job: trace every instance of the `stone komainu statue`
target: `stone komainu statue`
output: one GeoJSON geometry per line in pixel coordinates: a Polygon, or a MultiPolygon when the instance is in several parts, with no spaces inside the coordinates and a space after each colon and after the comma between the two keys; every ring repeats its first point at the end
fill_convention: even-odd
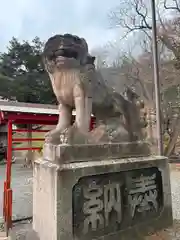
{"type": "Polygon", "coordinates": [[[56,35],[50,38],[45,45],[43,55],[43,61],[47,72],[51,81],[53,90],[59,104],[59,113],[60,115],[58,123],[55,129],[48,133],[45,140],[60,143],[69,143],[106,142],[111,142],[132,141],[142,139],[142,125],[140,119],[140,107],[136,105],[137,100],[135,96],[129,88],[127,92],[127,98],[116,92],[110,87],[106,83],[99,72],[96,71],[94,61],[95,63],[95,57],[90,55],[88,51],[88,45],[85,39],[69,34],[62,35],[56,35]],[[89,132],[89,126],[91,115],[92,113],[96,118],[96,127],[93,131],[89,132]],[[72,112],[75,108],[76,112],[75,123],[72,125],[72,112]]]}

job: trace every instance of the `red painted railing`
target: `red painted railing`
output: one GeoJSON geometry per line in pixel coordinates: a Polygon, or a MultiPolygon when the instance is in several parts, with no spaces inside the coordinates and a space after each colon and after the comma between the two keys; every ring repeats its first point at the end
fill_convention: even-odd
{"type": "MultiPolygon", "coordinates": [[[[30,130],[26,129],[18,129],[14,130],[13,128],[13,124],[29,124],[50,125],[56,125],[58,121],[59,116],[57,115],[29,114],[9,113],[7,116],[7,112],[6,114],[0,114],[2,115],[1,120],[3,123],[7,122],[8,126],[8,139],[7,156],[6,175],[6,179],[4,183],[4,198],[3,209],[4,219],[7,236],[8,236],[9,229],[12,228],[12,202],[13,192],[11,186],[11,177],[12,155],[12,151],[34,150],[41,150],[41,147],[14,147],[12,142],[40,141],[44,142],[44,138],[31,138],[33,139],[25,138],[13,138],[13,133],[16,132],[48,132],[48,130],[34,129],[30,130]],[[6,120],[5,118],[6,115],[6,120]]],[[[95,123],[95,119],[94,116],[91,120],[90,126],[90,130],[94,129],[95,123]]]]}

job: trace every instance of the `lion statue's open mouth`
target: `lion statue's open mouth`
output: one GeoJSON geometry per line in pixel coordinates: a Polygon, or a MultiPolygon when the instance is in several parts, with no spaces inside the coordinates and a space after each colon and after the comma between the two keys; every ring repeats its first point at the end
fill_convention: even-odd
{"type": "Polygon", "coordinates": [[[85,40],[73,35],[67,34],[63,34],[65,35],[56,35],[52,37],[46,42],[44,50],[43,57],[50,61],[52,61],[56,59],[57,57],[72,58],[74,59],[82,62],[83,59],[88,51],[88,49],[87,44],[85,40]]]}
{"type": "Polygon", "coordinates": [[[54,56],[55,58],[60,57],[73,58],[77,60],[78,58],[78,52],[72,49],[68,49],[62,48],[64,49],[58,49],[54,52],[54,56]]]}

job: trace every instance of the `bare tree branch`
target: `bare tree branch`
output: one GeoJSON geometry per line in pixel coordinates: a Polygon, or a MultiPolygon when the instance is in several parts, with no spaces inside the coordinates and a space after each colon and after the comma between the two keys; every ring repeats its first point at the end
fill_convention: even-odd
{"type": "Polygon", "coordinates": [[[143,28],[148,29],[152,29],[152,27],[148,24],[147,19],[148,15],[148,11],[146,7],[142,2],[143,1],[138,0],[134,0],[135,4],[135,8],[136,12],[141,18],[141,22],[140,23],[142,24],[140,24],[143,28]],[[141,12],[142,8],[146,11],[143,13],[141,12]]]}
{"type": "MultiPolygon", "coordinates": [[[[151,29],[152,31],[151,22],[151,16],[149,16],[147,1],[143,0],[130,0],[124,5],[124,1],[120,0],[120,5],[115,10],[111,12],[110,17],[110,21],[113,27],[120,27],[126,30],[125,34],[123,36],[120,40],[127,38],[130,33],[135,32],[139,33],[141,32],[147,36],[151,42],[151,29]]],[[[177,15],[173,20],[167,20],[164,22],[159,11],[160,5],[158,5],[157,8],[158,18],[159,22],[158,27],[158,35],[159,39],[168,49],[172,51],[175,57],[179,59],[180,54],[179,52],[180,44],[177,47],[177,39],[175,41],[174,36],[175,30],[179,29],[179,35],[180,33],[180,20],[178,21],[177,15]]],[[[167,0],[163,0],[163,6],[165,10],[176,10],[180,14],[180,0],[171,0],[173,1],[171,5],[167,5],[167,0]]],[[[175,37],[177,38],[177,33],[175,37]]],[[[179,38],[179,44],[180,42],[179,38]]]]}
{"type": "Polygon", "coordinates": [[[173,0],[173,1],[175,5],[173,6],[168,6],[167,4],[167,0],[164,0],[164,8],[167,10],[174,10],[179,12],[180,14],[180,4],[178,0],[173,0]]]}
{"type": "Polygon", "coordinates": [[[148,15],[148,9],[146,5],[144,4],[142,0],[129,0],[129,4],[126,2],[125,6],[123,0],[120,0],[120,5],[116,9],[111,11],[109,15],[111,26],[117,28],[121,27],[126,30],[126,32],[122,38],[123,39],[127,37],[130,33],[135,32],[142,31],[149,37],[150,37],[149,32],[146,30],[151,30],[152,28],[150,22],[149,24],[148,15]]]}

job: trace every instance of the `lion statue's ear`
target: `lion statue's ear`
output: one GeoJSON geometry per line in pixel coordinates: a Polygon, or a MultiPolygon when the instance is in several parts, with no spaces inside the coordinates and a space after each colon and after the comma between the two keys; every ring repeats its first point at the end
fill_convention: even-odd
{"type": "Polygon", "coordinates": [[[90,54],[87,55],[86,64],[94,64],[96,57],[95,56],[91,56],[90,54]]]}
{"type": "Polygon", "coordinates": [[[92,56],[92,64],[94,64],[96,57],[94,56],[92,56]]]}

